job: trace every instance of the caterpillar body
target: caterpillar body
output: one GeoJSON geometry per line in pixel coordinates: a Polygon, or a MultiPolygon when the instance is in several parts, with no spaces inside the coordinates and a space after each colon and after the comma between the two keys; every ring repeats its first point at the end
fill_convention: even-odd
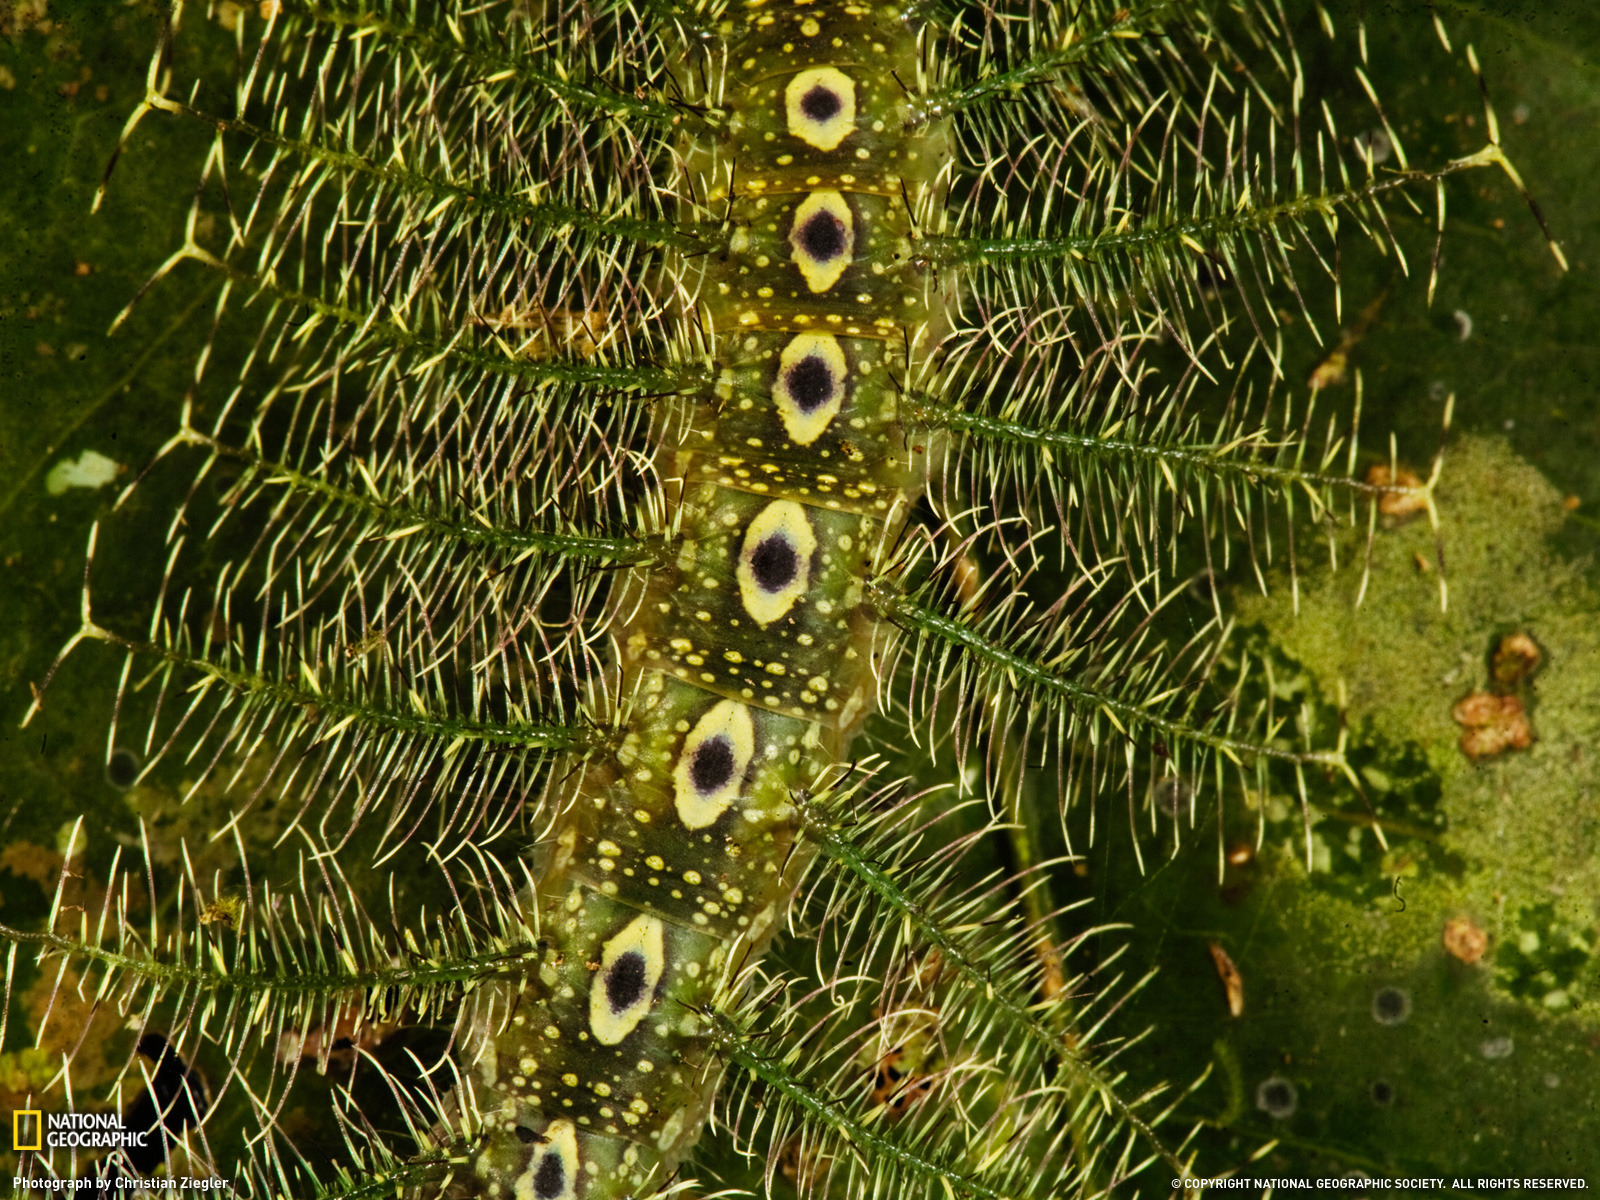
{"type": "Polygon", "coordinates": [[[699,101],[723,115],[720,129],[692,138],[681,154],[681,225],[719,232],[696,261],[679,256],[667,273],[704,334],[716,377],[657,422],[672,549],[614,604],[627,701],[614,752],[589,767],[546,834],[533,925],[544,948],[539,974],[495,997],[470,1023],[485,1039],[472,1056],[502,1120],[474,1159],[475,1182],[489,1196],[600,1200],[649,1194],[699,1137],[720,1072],[708,1015],[721,1005],[731,977],[772,939],[807,859],[795,797],[820,786],[874,705],[877,626],[863,590],[890,551],[918,487],[896,401],[914,355],[925,354],[941,337],[946,280],[912,248],[912,223],[927,213],[949,155],[938,123],[910,123],[884,81],[919,78],[918,38],[904,9],[845,0],[743,0],[717,27],[715,56],[729,66],[699,101]]]}

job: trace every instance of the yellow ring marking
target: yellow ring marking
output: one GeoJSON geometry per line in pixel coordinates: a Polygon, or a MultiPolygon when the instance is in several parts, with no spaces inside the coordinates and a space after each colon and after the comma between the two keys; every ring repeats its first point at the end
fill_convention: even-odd
{"type": "Polygon", "coordinates": [[[784,93],[788,132],[814,148],[825,151],[832,151],[854,130],[856,114],[855,84],[849,76],[833,67],[816,67],[798,73],[790,81],[784,93]]]}
{"type": "Polygon", "coordinates": [[[748,526],[736,571],[739,593],[746,612],[763,628],[785,616],[808,588],[811,559],[817,548],[816,538],[802,505],[781,499],[769,504],[748,526]]]}
{"type": "Polygon", "coordinates": [[[529,1162],[528,1168],[514,1181],[515,1200],[577,1200],[576,1184],[580,1165],[575,1126],[572,1121],[563,1119],[550,1122],[545,1131],[542,1144],[538,1145],[529,1162]]]}
{"type": "Polygon", "coordinates": [[[838,191],[824,190],[811,193],[796,208],[790,235],[793,259],[812,294],[825,292],[837,282],[851,262],[855,243],[854,218],[852,210],[838,191]]]}
{"type": "Polygon", "coordinates": [[[795,335],[782,349],[772,395],[785,430],[792,442],[800,446],[809,446],[823,433],[839,412],[846,392],[847,362],[839,340],[830,334],[806,334],[795,335]],[[821,403],[814,403],[814,399],[831,383],[831,391],[821,403]]]}
{"type": "Polygon", "coordinates": [[[616,1045],[637,1027],[654,1005],[656,988],[664,971],[663,923],[655,917],[641,914],[605,943],[602,949],[601,964],[591,984],[590,1007],[590,1030],[601,1045],[616,1045]]]}
{"type": "Polygon", "coordinates": [[[683,825],[693,831],[713,825],[738,797],[745,773],[754,754],[754,730],[747,707],[734,701],[725,700],[716,704],[701,717],[686,738],[674,771],[676,811],[683,825]]]}

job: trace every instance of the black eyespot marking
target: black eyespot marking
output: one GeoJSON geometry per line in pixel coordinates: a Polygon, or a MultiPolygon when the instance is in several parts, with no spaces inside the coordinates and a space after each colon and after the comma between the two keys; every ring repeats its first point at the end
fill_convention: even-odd
{"type": "Polygon", "coordinates": [[[842,103],[838,95],[830,89],[818,84],[803,95],[800,101],[800,109],[808,119],[818,122],[829,121],[841,111],[842,103]]]}
{"type": "Polygon", "coordinates": [[[811,216],[799,231],[799,244],[810,258],[818,262],[827,262],[843,254],[847,243],[845,226],[832,213],[821,211],[811,216]]]}
{"type": "Polygon", "coordinates": [[[614,1014],[620,1014],[637,1002],[645,990],[647,975],[647,966],[644,954],[631,950],[617,957],[606,976],[605,983],[606,1001],[614,1014]]]}
{"type": "Polygon", "coordinates": [[[533,1182],[533,1194],[537,1200],[557,1200],[565,1190],[566,1182],[566,1171],[559,1153],[545,1153],[535,1172],[533,1182]]]}
{"type": "Polygon", "coordinates": [[[833,67],[816,67],[801,71],[791,77],[784,91],[784,113],[787,132],[813,148],[825,151],[835,150],[854,130],[856,122],[856,85],[849,75],[833,67]]]}
{"type": "Polygon", "coordinates": [[[795,208],[788,239],[793,249],[792,258],[810,292],[816,294],[826,292],[838,283],[850,265],[855,244],[855,212],[841,192],[830,190],[818,190],[807,195],[795,208]]]}
{"type": "Polygon", "coordinates": [[[802,413],[807,414],[814,412],[833,398],[835,391],[835,380],[827,364],[819,355],[808,355],[790,369],[784,378],[789,395],[802,413]]]}
{"type": "Polygon", "coordinates": [[[514,1131],[517,1138],[524,1144],[530,1144],[542,1140],[534,1130],[519,1125],[515,1127],[514,1131]]]}
{"type": "Polygon", "coordinates": [[[728,738],[723,735],[704,740],[695,750],[691,760],[689,772],[690,780],[696,792],[703,796],[716,792],[727,785],[734,772],[735,762],[733,748],[728,738]]]}
{"type": "Polygon", "coordinates": [[[795,580],[800,566],[799,558],[794,547],[788,539],[780,534],[773,534],[759,543],[751,556],[750,564],[754,581],[761,590],[770,593],[780,592],[795,580]]]}
{"type": "MultiPolygon", "coordinates": [[[[641,914],[605,942],[601,948],[600,963],[590,983],[589,1006],[589,1032],[601,1046],[616,1046],[636,1030],[656,1003],[655,991],[666,969],[664,928],[660,919],[646,914],[641,914]]],[[[578,1159],[575,1143],[566,1158],[574,1164],[578,1159]]],[[[577,1168],[569,1166],[569,1175],[577,1168]]]]}

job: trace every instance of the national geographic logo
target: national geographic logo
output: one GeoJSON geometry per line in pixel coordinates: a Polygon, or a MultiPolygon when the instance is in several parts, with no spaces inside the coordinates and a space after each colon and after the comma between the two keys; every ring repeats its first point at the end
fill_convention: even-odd
{"type": "Polygon", "coordinates": [[[146,1147],[149,1131],[126,1129],[120,1116],[112,1113],[44,1113],[40,1110],[14,1110],[12,1126],[12,1147],[15,1152],[63,1148],[100,1149],[146,1147]]]}
{"type": "Polygon", "coordinates": [[[43,1119],[41,1110],[17,1110],[13,1112],[12,1133],[12,1146],[14,1153],[25,1150],[38,1151],[42,1149],[43,1119]]]}

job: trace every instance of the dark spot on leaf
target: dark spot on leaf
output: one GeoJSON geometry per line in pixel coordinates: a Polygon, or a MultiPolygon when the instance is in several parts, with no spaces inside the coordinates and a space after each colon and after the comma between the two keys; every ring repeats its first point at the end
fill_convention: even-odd
{"type": "Polygon", "coordinates": [[[1296,1089],[1289,1080],[1279,1077],[1273,1077],[1262,1082],[1258,1087],[1256,1094],[1256,1103],[1258,1108],[1274,1119],[1284,1119],[1292,1115],[1297,1108],[1298,1098],[1296,1089]]]}
{"type": "Polygon", "coordinates": [[[132,786],[138,775],[140,768],[139,758],[134,752],[126,748],[119,748],[111,754],[106,767],[106,777],[111,786],[120,790],[125,790],[132,786]]]}
{"type": "Polygon", "coordinates": [[[144,1145],[129,1147],[124,1152],[129,1164],[140,1174],[147,1174],[166,1161],[168,1144],[176,1141],[184,1130],[198,1121],[198,1113],[207,1106],[207,1092],[199,1074],[184,1063],[162,1034],[146,1033],[137,1044],[138,1053],[156,1063],[149,1075],[149,1086],[140,1092],[121,1118],[125,1130],[148,1133],[144,1145]]]}

